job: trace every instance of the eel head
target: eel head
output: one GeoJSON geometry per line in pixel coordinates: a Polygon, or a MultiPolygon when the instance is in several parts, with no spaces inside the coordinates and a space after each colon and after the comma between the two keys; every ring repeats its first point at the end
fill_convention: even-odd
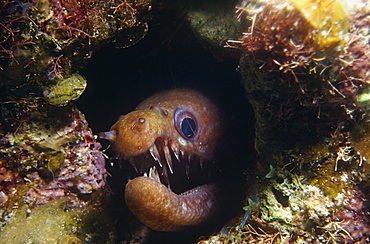
{"type": "Polygon", "coordinates": [[[215,164],[215,159],[222,132],[222,120],[219,110],[210,100],[200,93],[189,89],[176,89],[156,94],[140,103],[136,110],[120,117],[118,121],[112,126],[110,131],[100,133],[100,138],[109,140],[113,149],[119,158],[130,161],[137,173],[136,177],[127,183],[125,191],[125,200],[131,212],[142,222],[150,228],[160,231],[179,231],[191,226],[197,226],[208,222],[216,212],[220,193],[216,185],[212,182],[214,178],[218,177],[219,171],[215,164]]]}

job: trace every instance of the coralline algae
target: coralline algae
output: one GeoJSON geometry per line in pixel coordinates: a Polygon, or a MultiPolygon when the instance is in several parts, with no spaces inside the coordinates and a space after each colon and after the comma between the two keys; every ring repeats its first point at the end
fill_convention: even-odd
{"type": "Polygon", "coordinates": [[[109,193],[109,189],[106,185],[106,177],[105,162],[100,144],[97,142],[83,115],[74,106],[69,106],[62,109],[50,106],[41,100],[31,99],[33,106],[31,107],[29,102],[2,103],[1,138],[1,150],[0,155],[1,171],[0,176],[1,204],[1,230],[0,235],[2,240],[13,239],[14,233],[18,233],[21,229],[26,233],[17,237],[20,242],[24,242],[19,239],[32,241],[45,240],[60,242],[66,238],[81,241],[73,243],[85,243],[82,236],[90,234],[92,243],[98,239],[105,243],[111,243],[114,239],[114,232],[111,221],[103,205],[109,193]],[[104,219],[101,226],[96,229],[89,227],[87,232],[83,232],[87,216],[93,216],[104,219]],[[98,229],[103,229],[98,234],[94,234],[98,229]],[[59,209],[61,203],[64,210],[59,209]]]}

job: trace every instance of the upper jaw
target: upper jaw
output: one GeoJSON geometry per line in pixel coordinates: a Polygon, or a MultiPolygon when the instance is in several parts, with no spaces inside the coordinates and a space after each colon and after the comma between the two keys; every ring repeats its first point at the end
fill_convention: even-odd
{"type": "Polygon", "coordinates": [[[134,177],[144,175],[155,179],[170,188],[174,192],[178,194],[200,185],[207,183],[213,180],[214,177],[220,173],[214,162],[183,149],[177,142],[165,137],[158,137],[155,141],[144,153],[127,159],[134,168],[137,174],[131,177],[134,177]]]}

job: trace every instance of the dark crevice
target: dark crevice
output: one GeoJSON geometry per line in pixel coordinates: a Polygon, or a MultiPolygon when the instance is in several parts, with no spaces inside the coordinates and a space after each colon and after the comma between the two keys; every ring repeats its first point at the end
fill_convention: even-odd
{"type": "MultiPolygon", "coordinates": [[[[234,58],[223,57],[222,61],[216,58],[214,49],[206,46],[194,36],[192,32],[181,19],[171,13],[164,12],[159,15],[158,24],[149,23],[149,30],[147,36],[135,45],[125,49],[117,49],[112,45],[107,45],[101,48],[91,59],[88,65],[82,74],[88,81],[87,89],[76,103],[79,109],[85,114],[90,126],[95,134],[108,130],[117,121],[118,117],[132,111],[141,101],[158,92],[169,89],[184,87],[195,89],[214,99],[225,113],[225,117],[231,124],[226,140],[231,148],[223,159],[225,163],[220,167],[224,174],[232,179],[229,183],[231,191],[230,196],[239,195],[235,202],[241,202],[245,180],[244,171],[253,160],[254,115],[245,95],[244,89],[240,82],[241,76],[238,70],[238,60],[234,58]]],[[[114,152],[110,149],[105,152],[111,159],[113,166],[108,161],[106,167],[112,177],[108,177],[108,182],[113,192],[113,196],[111,204],[111,213],[117,222],[118,244],[128,239],[127,235],[134,235],[141,231],[149,243],[194,243],[199,236],[208,234],[197,228],[185,233],[159,233],[145,230],[133,217],[125,205],[123,194],[125,185],[130,174],[135,174],[129,162],[123,162],[120,166],[114,152]]],[[[241,205],[230,206],[229,212],[240,211],[241,205]]],[[[102,140],[103,149],[107,147],[109,143],[102,140]]],[[[144,238],[140,234],[134,238],[144,238]]],[[[217,223],[218,227],[225,223],[217,223]]],[[[218,229],[210,229],[208,233],[218,229]]]]}

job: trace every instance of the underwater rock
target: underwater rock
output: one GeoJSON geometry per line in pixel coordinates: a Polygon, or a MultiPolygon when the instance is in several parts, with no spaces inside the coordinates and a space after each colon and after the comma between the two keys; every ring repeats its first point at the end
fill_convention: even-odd
{"type": "MultiPolygon", "coordinates": [[[[201,40],[217,48],[224,46],[224,40],[234,38],[226,43],[227,50],[239,51],[242,81],[256,117],[256,136],[255,145],[258,157],[255,165],[246,171],[246,184],[249,188],[245,202],[246,207],[240,209],[240,215],[218,233],[198,243],[243,243],[320,242],[370,243],[369,191],[369,102],[370,67],[369,18],[370,10],[368,1],[262,0],[258,1],[241,1],[233,12],[227,8],[235,3],[228,1],[224,8],[213,0],[186,10],[186,21],[201,40]]],[[[12,238],[24,227],[27,240],[46,240],[77,243],[114,243],[116,234],[105,202],[111,193],[107,185],[104,155],[84,117],[70,102],[78,98],[86,87],[85,79],[77,75],[94,52],[103,44],[112,43],[120,49],[136,43],[146,35],[152,2],[148,0],[131,1],[111,0],[107,1],[43,0],[6,0],[0,2],[0,141],[0,235],[3,239],[12,238]],[[77,83],[69,83],[72,76],[77,83]],[[56,219],[49,219],[52,214],[56,215],[56,219]]],[[[141,228],[143,236],[149,235],[147,229],[141,228]]],[[[125,223],[130,229],[132,223],[125,223]]]]}
{"type": "Polygon", "coordinates": [[[107,1],[73,0],[57,0],[53,1],[45,0],[22,0],[16,1],[6,0],[0,2],[0,86],[26,86],[34,92],[39,91],[37,86],[49,86],[65,79],[60,77],[69,77],[84,67],[88,59],[101,45],[115,41],[126,47],[134,44],[146,35],[148,14],[151,8],[151,0],[129,1],[111,0],[107,1]],[[124,33],[125,40],[120,40],[120,33],[124,33]]]}
{"type": "Polygon", "coordinates": [[[369,37],[369,2],[325,1],[285,1],[274,0],[270,1],[243,1],[235,8],[239,18],[250,18],[253,22],[241,41],[231,40],[228,44],[241,50],[240,68],[248,98],[252,105],[256,116],[256,141],[257,159],[255,172],[256,176],[247,176],[248,182],[258,181],[251,186],[257,188],[258,202],[249,197],[244,202],[254,207],[244,207],[248,214],[239,216],[227,233],[220,233],[198,243],[218,243],[231,242],[240,243],[265,242],[278,243],[286,242],[301,243],[313,242],[366,243],[370,241],[369,226],[369,178],[370,174],[368,140],[368,127],[369,121],[367,97],[370,82],[369,69],[370,48],[369,37]]]}
{"type": "Polygon", "coordinates": [[[233,0],[225,1],[220,0],[212,1],[207,0],[205,1],[173,1],[172,5],[170,5],[173,10],[179,13],[179,15],[185,15],[186,24],[191,28],[194,33],[205,46],[209,46],[211,49],[227,51],[223,48],[227,41],[231,39],[241,38],[243,29],[245,26],[244,20],[236,19],[233,10],[238,1],[233,0]]]}
{"type": "MultiPolygon", "coordinates": [[[[120,47],[133,45],[146,34],[148,13],[151,9],[151,0],[126,1],[114,0],[105,1],[45,0],[6,0],[0,2],[0,205],[0,224],[2,237],[10,237],[23,220],[30,229],[39,223],[40,229],[49,228],[46,222],[37,222],[38,212],[45,208],[58,208],[51,203],[57,201],[65,201],[65,210],[76,211],[76,216],[64,216],[60,210],[60,218],[79,218],[74,222],[79,230],[72,233],[80,236],[71,237],[71,232],[63,233],[64,239],[55,233],[54,241],[60,243],[114,243],[115,233],[105,202],[110,197],[110,190],[106,183],[105,159],[100,145],[89,127],[85,118],[71,102],[79,98],[86,87],[86,79],[79,74],[89,58],[103,44],[120,41],[120,47]],[[102,225],[96,225],[98,218],[102,225]]],[[[30,230],[25,238],[29,241],[42,239],[54,242],[46,237],[54,235],[30,230]]],[[[64,221],[56,221],[49,224],[62,226],[64,221]]]]}
{"type": "Polygon", "coordinates": [[[197,8],[192,8],[187,11],[187,18],[189,22],[189,26],[194,30],[201,40],[213,46],[219,48],[224,46],[229,39],[236,38],[240,35],[242,30],[242,26],[240,22],[236,19],[232,11],[230,3],[220,3],[218,4],[213,1],[209,3],[205,2],[200,6],[195,7],[197,8]]]}
{"type": "Polygon", "coordinates": [[[51,106],[43,102],[42,98],[31,98],[15,101],[1,102],[0,147],[0,189],[1,200],[0,204],[1,212],[0,224],[1,228],[0,236],[5,239],[13,237],[20,224],[24,223],[23,230],[28,234],[18,238],[37,241],[38,239],[61,241],[65,239],[76,241],[76,243],[85,243],[85,236],[90,236],[89,243],[112,243],[115,237],[111,221],[104,206],[109,194],[109,188],[106,184],[105,160],[101,150],[101,145],[97,142],[83,115],[72,105],[61,108],[51,106]],[[100,226],[91,225],[89,216],[95,216],[94,219],[105,219],[100,226]],[[62,203],[64,209],[59,209],[62,203]],[[84,225],[90,225],[88,229],[84,225]],[[53,215],[52,219],[49,215],[53,215]]]}

